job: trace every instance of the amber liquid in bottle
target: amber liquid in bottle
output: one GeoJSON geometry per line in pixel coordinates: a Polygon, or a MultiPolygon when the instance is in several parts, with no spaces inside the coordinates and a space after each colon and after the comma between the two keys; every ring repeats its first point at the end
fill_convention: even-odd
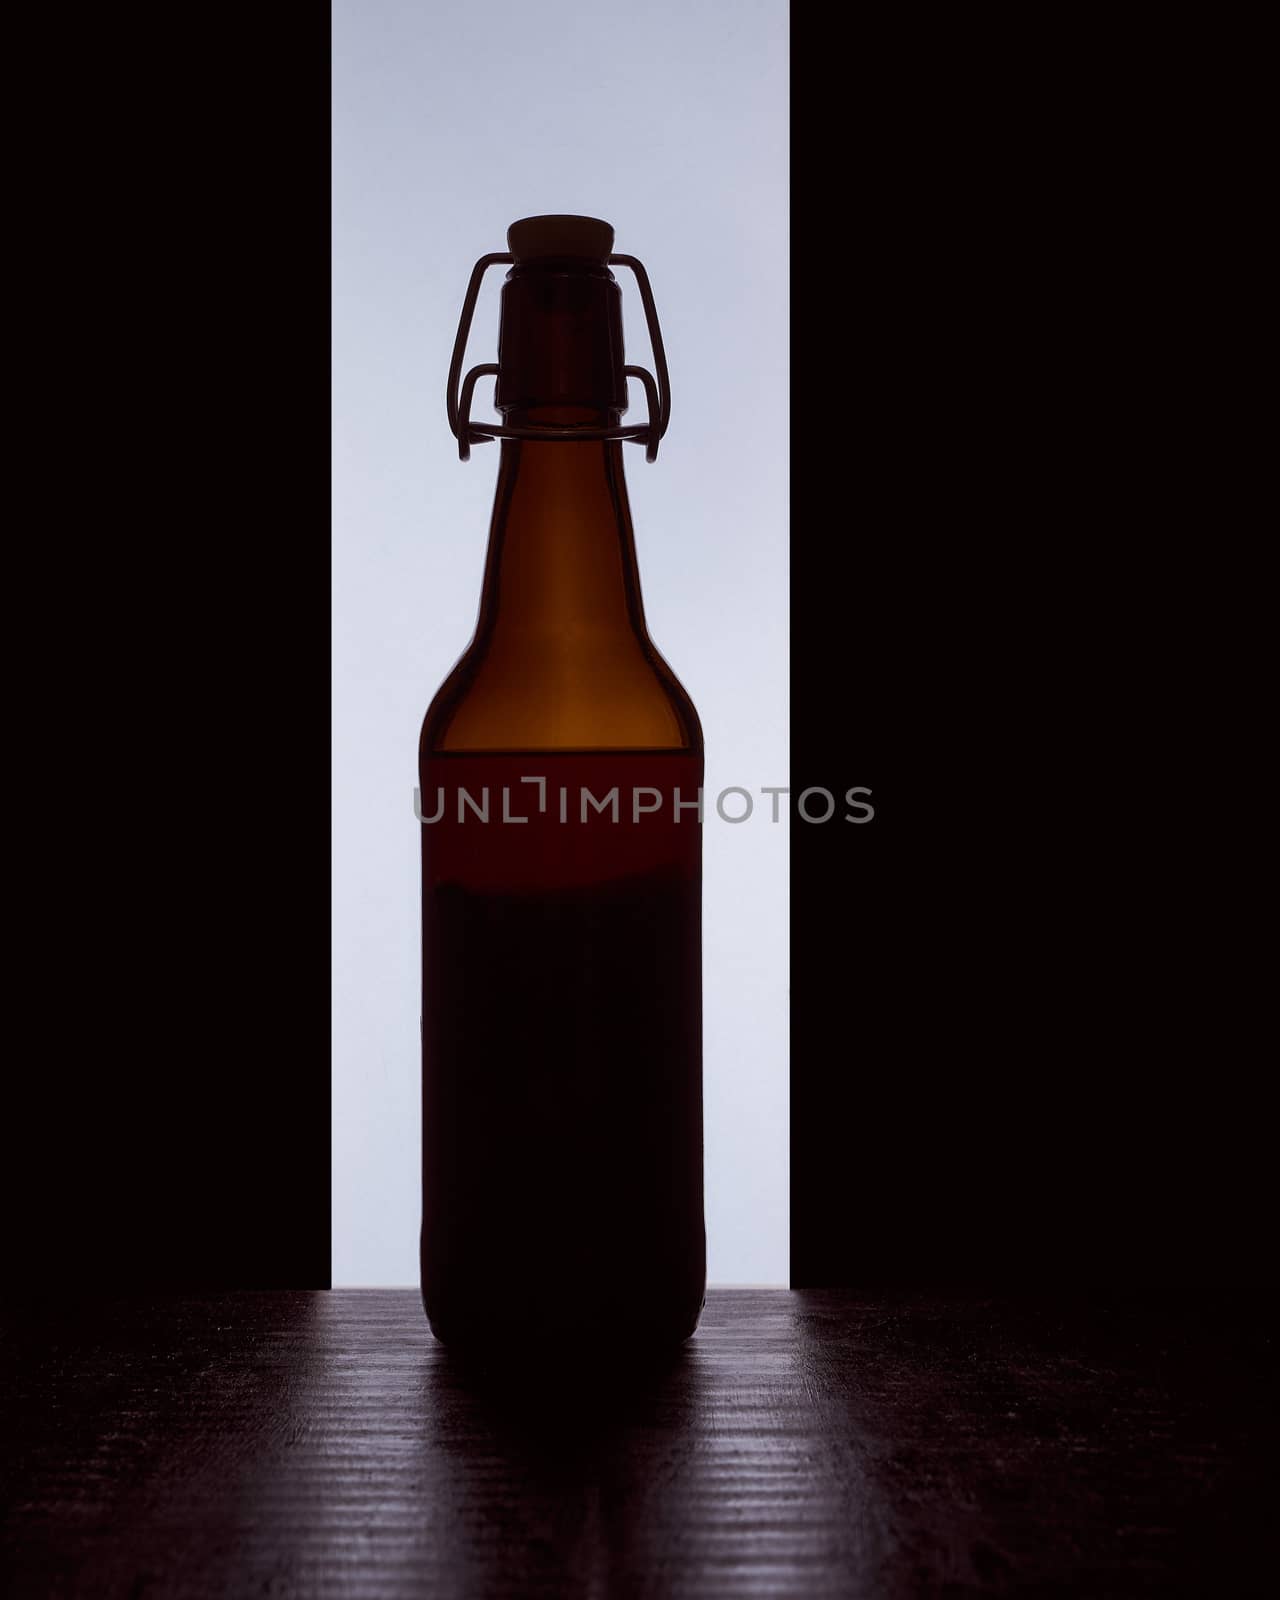
{"type": "MultiPolygon", "coordinates": [[[[677,1343],[695,1328],[705,1290],[701,1052],[701,730],[692,702],[647,636],[619,440],[504,439],[476,635],[427,710],[420,743],[423,942],[423,1159],[422,1294],[432,1330],[448,1344],[490,1346],[603,1332],[614,1342],[677,1343]]],[[[602,258],[542,254],[534,229],[505,289],[497,400],[507,422],[523,427],[615,425],[625,404],[618,288],[602,258]]]]}

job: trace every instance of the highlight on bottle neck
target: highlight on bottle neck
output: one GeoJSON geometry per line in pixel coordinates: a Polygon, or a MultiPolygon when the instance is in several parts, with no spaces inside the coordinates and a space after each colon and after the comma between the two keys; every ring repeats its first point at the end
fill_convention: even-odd
{"type": "Polygon", "coordinates": [[[521,219],[508,229],[508,252],[485,255],[475,264],[464,302],[449,374],[447,405],[450,427],[458,441],[460,458],[469,459],[470,445],[494,438],[551,439],[566,442],[617,438],[646,445],[646,459],[653,461],[670,419],[669,379],[656,311],[645,267],[633,257],[613,254],[613,227],[599,219],[569,215],[547,215],[521,219]],[[497,362],[473,367],[459,384],[472,317],[485,270],[500,263],[510,266],[502,293],[497,362]],[[609,267],[623,265],[634,273],[645,310],[657,379],[644,368],[625,364],[620,287],[609,267]],[[476,381],[490,375],[496,378],[495,405],[505,418],[502,424],[473,421],[470,414],[476,381]],[[646,392],[648,421],[624,427],[619,421],[628,404],[627,378],[640,380],[646,392]]]}

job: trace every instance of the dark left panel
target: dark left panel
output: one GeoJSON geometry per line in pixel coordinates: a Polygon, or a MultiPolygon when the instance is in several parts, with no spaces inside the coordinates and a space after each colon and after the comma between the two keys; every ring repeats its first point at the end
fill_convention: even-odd
{"type": "Polygon", "coordinates": [[[49,796],[37,887],[22,931],[33,952],[34,1032],[9,1035],[7,1280],[58,1289],[328,1287],[330,1270],[329,603],[330,487],[330,45],[327,7],[282,6],[247,12],[190,10],[86,22],[62,56],[74,80],[40,122],[50,267],[40,314],[23,307],[41,345],[35,364],[58,422],[46,469],[56,510],[41,585],[26,590],[54,647],[26,659],[44,703],[31,760],[49,796]],[[66,156],[51,152],[55,127],[67,137],[66,156]]]}

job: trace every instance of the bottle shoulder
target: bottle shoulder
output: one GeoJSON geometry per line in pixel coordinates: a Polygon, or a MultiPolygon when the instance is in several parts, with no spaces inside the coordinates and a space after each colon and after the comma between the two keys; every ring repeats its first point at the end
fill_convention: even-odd
{"type": "Polygon", "coordinates": [[[544,749],[703,749],[703,730],[691,697],[647,635],[592,637],[588,628],[569,636],[494,640],[473,639],[434,695],[423,720],[419,745],[422,755],[453,750],[544,749]]]}
{"type": "Polygon", "coordinates": [[[701,720],[691,697],[681,681],[654,643],[646,634],[644,641],[651,663],[687,734],[688,748],[699,750],[703,748],[704,737],[701,720]]]}

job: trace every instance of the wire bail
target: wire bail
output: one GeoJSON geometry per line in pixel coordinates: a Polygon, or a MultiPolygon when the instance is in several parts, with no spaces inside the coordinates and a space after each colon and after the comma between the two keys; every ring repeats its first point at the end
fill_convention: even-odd
{"type": "Polygon", "coordinates": [[[460,460],[468,461],[471,445],[499,438],[567,441],[622,440],[646,445],[646,461],[656,461],[659,443],[667,431],[670,413],[669,373],[653,295],[645,268],[637,258],[627,255],[609,255],[606,264],[629,268],[635,277],[643,305],[658,378],[640,366],[624,365],[623,376],[639,380],[645,389],[648,419],[645,424],[605,427],[538,425],[515,426],[471,420],[470,410],[477,379],[499,373],[497,363],[485,363],[471,368],[458,386],[472,321],[485,271],[493,265],[513,264],[516,259],[512,253],[492,253],[481,257],[474,267],[464,300],[448,375],[447,410],[450,429],[457,440],[460,460]]]}

